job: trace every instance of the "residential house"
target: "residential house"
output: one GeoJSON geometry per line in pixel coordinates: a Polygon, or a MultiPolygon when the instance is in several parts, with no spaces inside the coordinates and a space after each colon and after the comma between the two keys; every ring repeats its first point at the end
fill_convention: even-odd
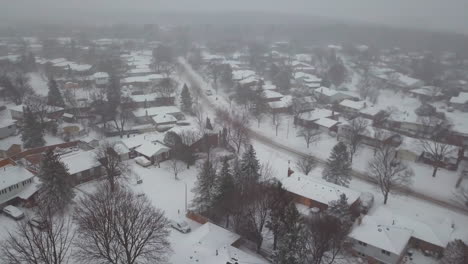
{"type": "Polygon", "coordinates": [[[104,72],[97,72],[92,75],[92,79],[94,80],[96,86],[101,87],[108,85],[109,81],[109,77],[108,73],[104,72]]]}
{"type": "Polygon", "coordinates": [[[415,89],[409,91],[409,93],[415,97],[419,98],[422,101],[433,101],[442,99],[444,96],[442,92],[440,91],[443,90],[439,87],[431,86],[423,86],[423,87],[415,89]]]}
{"type": "Polygon", "coordinates": [[[353,251],[362,257],[367,258],[370,262],[374,261],[390,264],[402,263],[409,248],[416,248],[436,257],[440,257],[448,243],[452,238],[454,228],[453,223],[450,219],[446,218],[441,220],[425,219],[421,215],[407,216],[394,214],[391,210],[383,206],[379,206],[371,215],[367,215],[357,220],[357,222],[349,236],[354,242],[352,247],[353,251]]]}
{"type": "Polygon", "coordinates": [[[300,71],[302,72],[296,72],[294,75],[295,82],[299,85],[303,87],[306,87],[314,89],[321,87],[322,79],[312,74],[307,73],[300,71]]]}
{"type": "Polygon", "coordinates": [[[319,102],[323,104],[327,104],[338,103],[346,99],[351,99],[354,97],[344,93],[325,87],[322,86],[314,90],[314,93],[318,99],[318,103],[319,102]]]}
{"type": "Polygon", "coordinates": [[[60,155],[60,161],[68,168],[68,172],[71,176],[71,181],[76,184],[83,183],[104,176],[105,172],[103,167],[101,163],[96,160],[96,153],[93,151],[83,151],[77,148],[72,148],[70,149],[56,149],[60,155]]]}
{"type": "Polygon", "coordinates": [[[357,114],[362,110],[367,107],[367,103],[364,101],[356,101],[348,99],[345,99],[339,103],[339,107],[342,111],[347,113],[350,114],[357,114]]]}
{"type": "Polygon", "coordinates": [[[14,135],[18,132],[17,131],[16,121],[11,118],[10,117],[8,111],[4,110],[0,112],[0,139],[6,138],[14,135]]]}
{"type": "MultiPolygon", "coordinates": [[[[389,145],[397,147],[402,143],[402,136],[395,132],[381,128],[373,127],[371,120],[367,120],[367,125],[359,133],[359,137],[362,143],[372,147],[377,148],[383,145],[389,145]]],[[[352,130],[351,126],[348,122],[344,122],[338,125],[338,131],[337,136],[339,140],[348,140],[348,137],[352,134],[352,130]]]]}
{"type": "Polygon", "coordinates": [[[451,98],[449,103],[451,107],[458,109],[462,111],[468,111],[468,92],[461,92],[458,96],[454,97],[451,98]]]}
{"type": "Polygon", "coordinates": [[[339,199],[342,194],[346,195],[348,204],[350,205],[352,211],[357,214],[359,212],[360,198],[361,193],[352,189],[338,185],[319,179],[315,179],[309,176],[294,173],[291,175],[280,180],[283,186],[293,198],[295,202],[309,207],[310,208],[317,208],[321,210],[326,210],[331,202],[339,199]]]}
{"type": "Polygon", "coordinates": [[[156,85],[160,83],[165,77],[163,75],[159,74],[147,74],[149,75],[127,77],[122,79],[121,82],[122,85],[130,85],[138,87],[148,87],[151,85],[156,85]]]}
{"type": "Polygon", "coordinates": [[[37,190],[37,182],[34,181],[34,174],[28,170],[24,167],[10,160],[3,160],[0,165],[0,206],[2,206],[13,202],[16,200],[28,200],[37,190]]]}
{"type": "Polygon", "coordinates": [[[284,113],[289,112],[290,109],[292,104],[292,97],[291,95],[288,95],[284,96],[277,101],[272,101],[268,102],[268,105],[270,112],[275,113],[284,113]]]}
{"type": "Polygon", "coordinates": [[[136,122],[142,124],[151,123],[153,122],[152,118],[159,115],[160,116],[167,116],[169,115],[174,117],[177,119],[183,119],[184,117],[183,113],[181,111],[178,107],[174,106],[158,106],[160,107],[139,108],[133,111],[132,113],[134,117],[136,122]]]}
{"type": "Polygon", "coordinates": [[[159,114],[157,115],[152,117],[152,120],[158,131],[164,131],[169,129],[173,127],[177,122],[177,118],[170,114],[159,114]]]}
{"type": "Polygon", "coordinates": [[[158,142],[148,142],[144,144],[143,144],[136,148],[135,147],[135,151],[139,156],[143,156],[146,158],[151,161],[152,164],[157,164],[170,158],[170,148],[158,142]]]}
{"type": "Polygon", "coordinates": [[[334,112],[334,111],[322,108],[316,108],[314,110],[302,113],[294,119],[295,124],[297,124],[301,126],[319,129],[326,131],[334,129],[331,128],[337,128],[338,121],[337,121],[339,114],[334,112]]]}
{"type": "Polygon", "coordinates": [[[175,94],[165,95],[158,93],[151,93],[149,94],[135,94],[130,96],[131,100],[131,104],[136,107],[140,107],[145,108],[161,106],[167,106],[174,105],[175,98],[175,94]]]}
{"type": "Polygon", "coordinates": [[[271,90],[265,90],[264,93],[264,100],[267,102],[271,102],[280,101],[283,97],[284,95],[278,92],[271,90]]]}

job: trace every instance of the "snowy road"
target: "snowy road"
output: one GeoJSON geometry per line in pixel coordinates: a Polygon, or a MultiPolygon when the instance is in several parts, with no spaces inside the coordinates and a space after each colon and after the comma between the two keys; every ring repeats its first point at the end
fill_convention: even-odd
{"type": "MultiPolygon", "coordinates": [[[[189,64],[183,58],[179,58],[179,62],[183,67],[185,71],[187,79],[193,89],[199,89],[203,106],[210,108],[204,110],[213,110],[217,108],[216,104],[214,104],[204,92],[202,87],[209,86],[197,72],[193,70],[189,64]]],[[[408,195],[416,199],[431,203],[438,206],[449,209],[468,216],[468,210],[465,208],[455,203],[450,203],[419,192],[414,191],[409,188],[399,188],[397,191],[401,194],[408,195]]],[[[250,129],[249,130],[251,139],[255,140],[262,144],[267,145],[273,148],[286,153],[295,157],[310,156],[309,154],[297,150],[286,145],[280,143],[250,129]]],[[[353,177],[374,185],[377,185],[375,181],[365,174],[354,170],[352,173],[353,177]]],[[[326,161],[315,156],[311,156],[313,158],[320,164],[324,164],[326,161]]],[[[223,98],[217,98],[218,105],[223,98]]]]}

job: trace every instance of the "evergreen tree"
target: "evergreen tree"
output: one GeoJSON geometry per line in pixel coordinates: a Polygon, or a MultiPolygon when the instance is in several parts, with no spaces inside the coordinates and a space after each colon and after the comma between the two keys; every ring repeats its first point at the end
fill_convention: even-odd
{"type": "Polygon", "coordinates": [[[21,138],[23,143],[24,148],[33,148],[40,147],[45,145],[45,141],[43,138],[43,128],[41,124],[37,119],[35,114],[31,110],[29,107],[26,107],[24,113],[24,121],[21,138]]]}
{"type": "Polygon", "coordinates": [[[117,108],[120,106],[121,102],[121,92],[120,81],[118,77],[115,73],[110,73],[109,86],[108,84],[107,90],[106,92],[108,105],[107,110],[105,115],[105,119],[106,121],[112,119],[116,114],[117,108]]]}
{"type": "Polygon", "coordinates": [[[270,229],[273,234],[273,250],[277,250],[277,243],[279,238],[283,235],[288,224],[286,221],[286,210],[290,203],[292,202],[288,193],[283,187],[281,183],[277,181],[271,186],[271,190],[268,195],[269,195],[269,201],[270,217],[266,225],[267,228],[270,229]]]}
{"type": "Polygon", "coordinates": [[[192,113],[192,98],[188,88],[186,84],[184,84],[181,94],[181,110],[184,112],[188,113],[192,113]]]}
{"type": "Polygon", "coordinates": [[[465,243],[461,240],[458,239],[453,241],[449,242],[445,250],[444,251],[443,256],[440,261],[440,264],[463,264],[468,263],[468,252],[466,251],[466,247],[465,243]]]}
{"type": "Polygon", "coordinates": [[[223,161],[221,169],[218,176],[218,181],[217,188],[218,186],[217,194],[215,200],[215,205],[217,212],[225,216],[225,228],[229,228],[230,216],[233,213],[236,201],[235,197],[237,192],[236,191],[234,180],[229,166],[228,160],[226,157],[223,161]]]}
{"type": "Polygon", "coordinates": [[[48,85],[49,87],[48,98],[48,102],[47,100],[48,105],[56,106],[60,107],[64,107],[65,105],[64,100],[58,86],[58,85],[54,78],[50,78],[49,81],[48,85]]]}
{"type": "Polygon", "coordinates": [[[350,160],[349,153],[346,146],[343,142],[340,142],[336,145],[335,145],[327,161],[324,169],[322,175],[323,179],[329,182],[343,186],[347,187],[351,179],[351,164],[350,160]]]}
{"type": "Polygon", "coordinates": [[[335,217],[340,220],[341,224],[347,229],[349,230],[351,227],[353,223],[353,216],[352,216],[350,207],[348,203],[348,199],[345,194],[341,194],[339,199],[330,203],[326,212],[329,215],[335,217]]]}
{"type": "Polygon", "coordinates": [[[51,149],[45,153],[38,176],[41,183],[39,187],[40,189],[40,203],[53,212],[61,211],[71,202],[75,195],[73,189],[74,184],[68,170],[60,160],[60,156],[51,149]]]}
{"type": "Polygon", "coordinates": [[[240,167],[241,173],[241,177],[244,179],[243,184],[245,184],[243,190],[248,186],[254,183],[257,183],[260,179],[260,165],[258,160],[256,156],[256,152],[251,144],[247,151],[243,154],[241,161],[240,167]]]}
{"type": "Polygon", "coordinates": [[[211,121],[207,116],[205,127],[207,130],[213,130],[213,127],[211,123],[211,121]]]}
{"type": "Polygon", "coordinates": [[[284,233],[279,240],[278,249],[274,253],[273,257],[274,263],[279,264],[300,264],[305,263],[307,254],[306,243],[307,240],[305,227],[302,221],[301,216],[296,207],[294,203],[290,203],[286,209],[285,214],[285,224],[286,228],[284,233]]]}
{"type": "Polygon", "coordinates": [[[194,190],[195,195],[194,200],[194,206],[201,212],[205,212],[210,210],[213,208],[214,200],[217,195],[217,177],[216,172],[211,161],[208,158],[203,164],[197,176],[197,181],[194,190]]]}

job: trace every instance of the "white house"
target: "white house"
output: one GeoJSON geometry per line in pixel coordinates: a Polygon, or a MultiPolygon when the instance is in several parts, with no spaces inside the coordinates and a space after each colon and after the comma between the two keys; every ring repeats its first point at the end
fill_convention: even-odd
{"type": "Polygon", "coordinates": [[[152,164],[161,162],[162,161],[167,160],[169,157],[170,148],[158,142],[148,142],[145,144],[141,145],[135,149],[135,152],[151,161],[152,164]]]}
{"type": "Polygon", "coordinates": [[[97,72],[92,75],[94,81],[97,86],[104,86],[108,84],[109,82],[109,77],[108,73],[104,72],[97,72]]]}
{"type": "Polygon", "coordinates": [[[450,105],[455,108],[462,110],[467,109],[468,101],[468,92],[461,92],[459,95],[450,99],[450,105]]]}
{"type": "Polygon", "coordinates": [[[16,121],[11,118],[8,112],[9,111],[4,110],[0,112],[0,139],[7,138],[7,137],[15,135],[17,130],[16,123],[16,121]]]}
{"type": "Polygon", "coordinates": [[[35,175],[29,171],[25,168],[21,166],[12,164],[8,164],[0,168],[0,206],[16,198],[18,198],[26,200],[35,193],[37,189],[36,184],[33,179],[35,175]]]}
{"type": "Polygon", "coordinates": [[[161,107],[139,108],[137,109],[132,112],[135,118],[138,123],[148,123],[152,122],[152,117],[157,116],[171,115],[172,116],[179,119],[183,118],[183,114],[179,108],[175,106],[159,106],[161,107]]]}
{"type": "Polygon", "coordinates": [[[367,103],[364,101],[355,101],[347,99],[346,99],[339,103],[340,108],[344,111],[350,113],[359,113],[360,111],[361,110],[367,107],[367,103]]]}
{"type": "Polygon", "coordinates": [[[60,160],[68,169],[69,174],[72,176],[72,181],[77,184],[91,180],[99,177],[104,174],[104,170],[101,163],[96,160],[96,156],[95,152],[91,151],[84,151],[77,149],[70,149],[64,150],[58,149],[67,152],[60,155],[60,160]]]}

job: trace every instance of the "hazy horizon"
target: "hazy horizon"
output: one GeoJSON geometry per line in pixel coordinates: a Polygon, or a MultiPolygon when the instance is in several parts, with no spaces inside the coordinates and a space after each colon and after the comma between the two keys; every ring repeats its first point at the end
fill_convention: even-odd
{"type": "MultiPolygon", "coordinates": [[[[217,0],[137,0],[133,1],[125,0],[101,0],[97,1],[89,0],[51,0],[31,1],[25,0],[9,1],[1,0],[3,7],[0,11],[0,19],[5,23],[12,23],[33,21],[83,23],[148,23],[158,20],[158,15],[172,13],[187,13],[191,14],[210,13],[252,13],[259,12],[273,16],[277,14],[285,14],[290,15],[297,14],[301,17],[334,19],[334,20],[370,23],[395,27],[411,28],[468,34],[468,17],[465,13],[468,9],[468,0],[452,0],[448,3],[437,0],[414,0],[410,1],[402,0],[387,1],[381,0],[359,0],[355,1],[337,0],[330,0],[326,2],[315,0],[292,0],[288,1],[268,0],[239,0],[235,1],[217,0]]],[[[278,21],[278,23],[288,23],[288,21],[278,21]]],[[[178,18],[173,18],[175,24],[178,18]]]]}

